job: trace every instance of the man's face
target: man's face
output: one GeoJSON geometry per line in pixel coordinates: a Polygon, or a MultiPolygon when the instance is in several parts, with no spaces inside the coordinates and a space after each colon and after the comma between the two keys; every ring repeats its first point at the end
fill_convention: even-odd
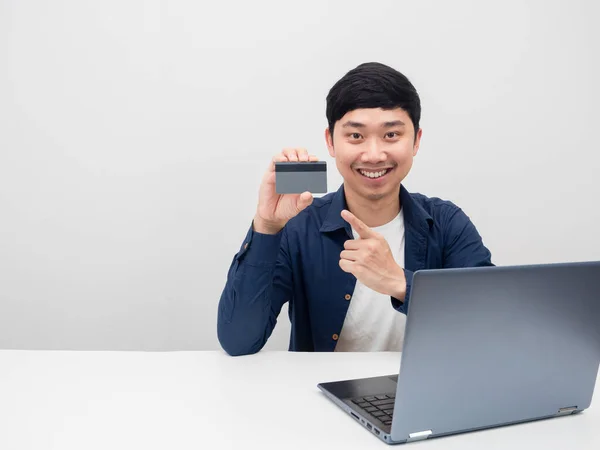
{"type": "Polygon", "coordinates": [[[348,194],[375,201],[394,195],[398,195],[399,186],[411,169],[414,157],[418,150],[422,131],[418,130],[416,141],[413,124],[408,114],[403,109],[385,110],[380,108],[351,110],[334,125],[333,137],[327,128],[326,139],[330,155],[335,158],[337,167],[344,180],[345,189],[348,194]]]}

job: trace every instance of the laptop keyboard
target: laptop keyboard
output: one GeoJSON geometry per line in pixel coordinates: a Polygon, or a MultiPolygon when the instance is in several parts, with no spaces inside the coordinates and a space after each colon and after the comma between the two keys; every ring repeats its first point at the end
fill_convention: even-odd
{"type": "Polygon", "coordinates": [[[395,394],[390,394],[386,395],[381,395],[362,397],[351,400],[357,406],[369,414],[377,419],[385,425],[391,425],[395,399],[395,394]]]}

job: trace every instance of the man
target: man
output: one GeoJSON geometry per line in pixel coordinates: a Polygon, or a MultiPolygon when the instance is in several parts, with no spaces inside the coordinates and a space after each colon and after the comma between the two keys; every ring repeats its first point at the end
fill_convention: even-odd
{"type": "Polygon", "coordinates": [[[286,149],[274,158],[262,180],[256,214],[242,246],[232,262],[218,308],[218,338],[225,351],[231,355],[258,353],[272,333],[283,304],[289,301],[289,316],[292,324],[289,351],[401,351],[413,273],[425,269],[492,265],[490,253],[467,215],[451,202],[410,193],[401,184],[409,172],[421,140],[419,96],[410,81],[398,71],[379,63],[364,63],[350,71],[332,87],[327,97],[326,113],[328,124],[325,135],[328,150],[343,178],[343,183],[337,192],[315,199],[307,192],[296,195],[277,195],[275,189],[275,161],[314,161],[318,159],[303,149],[286,149]]]}

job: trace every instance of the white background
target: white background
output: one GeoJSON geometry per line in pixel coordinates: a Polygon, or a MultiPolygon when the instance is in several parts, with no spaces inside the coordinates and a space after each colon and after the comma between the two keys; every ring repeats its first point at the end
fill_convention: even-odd
{"type": "MultiPolygon", "coordinates": [[[[303,146],[329,162],[329,190],[334,191],[342,181],[324,145],[325,97],[330,87],[348,70],[365,61],[381,61],[407,74],[422,97],[424,133],[420,152],[405,184],[408,189],[455,201],[473,219],[498,265],[600,259],[598,122],[600,33],[596,24],[600,8],[595,1],[391,1],[236,2],[85,0],[28,1],[0,0],[0,348],[148,350],[206,350],[219,348],[216,333],[216,309],[231,259],[240,245],[255,211],[258,183],[272,155],[289,146],[303,146]]],[[[289,323],[285,307],[267,349],[287,349],[289,323]]]]}

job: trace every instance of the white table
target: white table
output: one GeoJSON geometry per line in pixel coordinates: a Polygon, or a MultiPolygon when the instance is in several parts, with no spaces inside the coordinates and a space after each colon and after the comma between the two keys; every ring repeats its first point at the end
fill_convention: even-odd
{"type": "MultiPolygon", "coordinates": [[[[258,448],[263,449],[384,449],[389,447],[369,433],[325,398],[316,387],[317,382],[397,373],[400,355],[393,353],[315,353],[262,352],[256,355],[233,358],[219,352],[175,352],[167,353],[111,352],[15,351],[0,351],[0,450],[36,449],[84,450],[99,449],[178,449],[258,448]]],[[[567,449],[600,450],[600,399],[596,398],[590,409],[578,415],[435,439],[391,448],[432,449],[567,449]]]]}

